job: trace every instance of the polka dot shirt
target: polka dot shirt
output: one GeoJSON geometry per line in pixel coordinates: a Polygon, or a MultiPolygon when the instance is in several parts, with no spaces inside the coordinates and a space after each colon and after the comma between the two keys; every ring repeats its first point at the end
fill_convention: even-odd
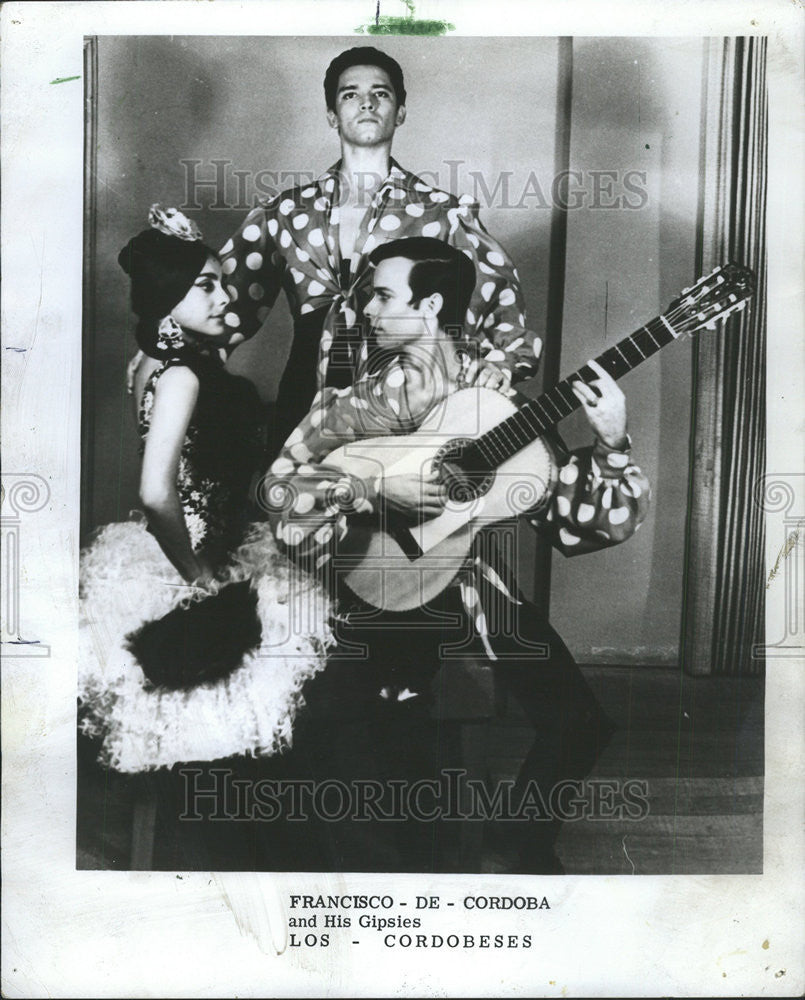
{"type": "MultiPolygon", "coordinates": [[[[379,244],[398,238],[423,235],[438,238],[462,250],[474,263],[478,279],[465,321],[465,337],[477,342],[480,356],[512,371],[514,382],[535,374],[541,349],[541,340],[525,326],[525,308],[516,267],[501,246],[488,234],[480,220],[478,203],[466,195],[458,197],[433,187],[392,161],[389,175],[377,191],[361,223],[353,255],[343,270],[339,239],[339,162],[310,185],[295,187],[255,207],[221,251],[224,283],[231,300],[225,321],[232,332],[247,337],[256,334],[283,288],[295,318],[327,306],[317,364],[317,388],[326,386],[331,349],[338,328],[358,324],[370,295],[369,253],[379,244]]],[[[357,376],[362,358],[349,359],[357,376]]]]}

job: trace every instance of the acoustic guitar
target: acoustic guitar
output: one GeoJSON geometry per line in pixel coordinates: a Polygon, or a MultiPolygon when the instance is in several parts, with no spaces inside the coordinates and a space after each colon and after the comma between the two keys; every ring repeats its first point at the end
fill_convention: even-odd
{"type": "MultiPolygon", "coordinates": [[[[443,514],[414,526],[397,524],[386,512],[379,519],[355,517],[349,535],[350,551],[339,551],[338,573],[352,592],[374,607],[397,611],[409,610],[433,599],[451,583],[464,562],[477,533],[490,524],[544,508],[549,503],[557,481],[557,462],[543,435],[581,405],[570,387],[573,380],[592,381],[598,376],[587,364],[535,399],[519,407],[498,391],[471,387],[449,394],[436,404],[418,430],[410,435],[369,438],[343,446],[328,454],[326,464],[363,479],[409,472],[422,474],[435,466],[448,494],[443,514]]],[[[732,262],[718,267],[687,289],[663,313],[601,354],[596,361],[616,380],[681,336],[709,329],[744,307],[755,289],[753,272],[732,262]]]]}

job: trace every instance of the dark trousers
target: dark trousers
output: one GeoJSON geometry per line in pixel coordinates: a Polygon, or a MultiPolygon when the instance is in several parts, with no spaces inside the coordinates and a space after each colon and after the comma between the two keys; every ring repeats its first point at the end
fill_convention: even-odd
{"type": "MultiPolygon", "coordinates": [[[[451,588],[426,607],[403,613],[377,612],[354,601],[345,621],[337,624],[338,644],[326,669],[308,684],[304,692],[307,706],[295,726],[293,751],[281,762],[287,773],[303,774],[317,782],[338,781],[347,786],[369,781],[388,788],[396,781],[408,787],[424,780],[440,780],[450,763],[444,730],[433,702],[432,682],[442,663],[453,657],[490,663],[480,638],[471,629],[456,588],[451,588]],[[406,689],[418,695],[398,702],[396,695],[406,689]]],[[[521,604],[508,635],[491,636],[496,681],[521,707],[534,729],[534,740],[522,763],[511,797],[516,804],[529,788],[548,804],[552,787],[562,780],[583,778],[614,731],[565,644],[533,604],[521,604]]],[[[439,870],[439,851],[447,835],[437,821],[428,822],[410,815],[396,819],[321,821],[312,816],[303,836],[309,850],[331,870],[439,870]]],[[[553,848],[561,824],[547,817],[531,822],[520,819],[501,820],[498,826],[521,871],[557,871],[553,848]]]]}

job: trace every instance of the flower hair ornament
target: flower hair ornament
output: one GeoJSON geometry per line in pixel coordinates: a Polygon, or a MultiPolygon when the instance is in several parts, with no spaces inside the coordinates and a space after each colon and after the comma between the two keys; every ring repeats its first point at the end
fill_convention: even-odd
{"type": "Polygon", "coordinates": [[[149,210],[148,220],[151,227],[165,234],[190,242],[200,241],[202,237],[201,232],[196,224],[177,209],[172,207],[164,208],[156,202],[149,210]]]}

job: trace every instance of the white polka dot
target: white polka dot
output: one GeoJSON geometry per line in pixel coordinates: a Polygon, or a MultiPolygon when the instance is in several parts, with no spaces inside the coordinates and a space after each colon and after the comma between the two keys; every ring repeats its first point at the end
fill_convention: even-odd
{"type": "Polygon", "coordinates": [[[483,325],[484,329],[488,329],[492,327],[495,322],[495,315],[490,313],[485,319],[483,325]]]}
{"type": "Polygon", "coordinates": [[[291,246],[292,240],[291,234],[287,230],[283,230],[280,235],[280,243],[282,247],[287,248],[291,246]]]}
{"type": "Polygon", "coordinates": [[[440,232],[440,223],[436,221],[423,225],[422,235],[426,237],[437,237],[440,232]]]}
{"type": "Polygon", "coordinates": [[[608,455],[607,461],[611,467],[618,468],[624,468],[628,463],[630,457],[626,454],[617,452],[613,452],[608,455]]]}
{"type": "Polygon", "coordinates": [[[595,514],[595,509],[592,505],[580,502],[577,513],[577,520],[581,523],[586,523],[592,520],[595,514]]]}
{"type": "Polygon", "coordinates": [[[229,346],[234,346],[242,342],[246,339],[243,334],[239,333],[233,333],[228,342],[229,346]]]}
{"type": "Polygon", "coordinates": [[[642,494],[642,488],[635,482],[625,482],[618,485],[622,492],[635,498],[639,498],[642,494]]]}
{"type": "Polygon", "coordinates": [[[256,252],[254,252],[247,255],[245,262],[248,269],[256,271],[263,265],[263,258],[261,254],[256,252]]]}
{"type": "Polygon", "coordinates": [[[286,441],[286,446],[290,446],[294,444],[299,443],[303,438],[303,434],[300,428],[297,428],[293,430],[289,436],[286,441]]]}
{"type": "Polygon", "coordinates": [[[230,238],[224,245],[219,252],[219,256],[224,256],[229,253],[233,250],[233,242],[230,238]]]}
{"type": "Polygon", "coordinates": [[[358,409],[362,409],[364,410],[369,408],[369,404],[366,400],[354,395],[350,397],[350,404],[353,408],[358,409]]]}
{"type": "Polygon", "coordinates": [[[471,309],[468,309],[466,313],[466,322],[470,325],[475,325],[476,321],[475,315],[471,309]]]}
{"type": "Polygon", "coordinates": [[[255,224],[250,224],[244,228],[242,235],[244,239],[250,242],[254,242],[258,240],[261,234],[260,227],[255,224]]]}
{"type": "Polygon", "coordinates": [[[481,295],[486,302],[490,301],[494,292],[495,288],[495,283],[490,281],[484,283],[481,289],[481,295]]]}
{"type": "Polygon", "coordinates": [[[225,324],[230,327],[235,328],[240,327],[240,318],[236,313],[232,312],[225,313],[225,324]]]}
{"type": "Polygon", "coordinates": [[[385,231],[393,231],[399,228],[401,224],[399,217],[395,215],[385,215],[380,220],[380,227],[385,231]]]}
{"type": "Polygon", "coordinates": [[[280,213],[287,216],[295,207],[295,203],[293,199],[285,199],[279,204],[279,209],[280,213]]]}
{"type": "Polygon", "coordinates": [[[312,411],[309,416],[309,420],[312,427],[318,427],[321,423],[323,419],[323,411],[318,408],[312,411]]]}
{"type": "Polygon", "coordinates": [[[309,216],[305,213],[301,213],[293,218],[292,223],[295,229],[299,230],[303,228],[308,224],[309,220],[309,216]]]}
{"type": "Polygon", "coordinates": [[[571,506],[569,499],[561,495],[559,495],[556,502],[557,510],[561,516],[566,517],[570,514],[571,506]]]}
{"type": "Polygon", "coordinates": [[[563,526],[559,531],[560,540],[566,545],[571,546],[578,544],[580,541],[580,537],[568,532],[563,526]]]}
{"type": "Polygon", "coordinates": [[[341,310],[345,323],[349,326],[354,326],[357,318],[355,311],[348,306],[344,305],[341,310]]]}
{"type": "Polygon", "coordinates": [[[296,246],[295,251],[297,258],[300,262],[307,262],[310,260],[310,256],[308,252],[301,248],[302,247],[296,246]]]}
{"type": "Polygon", "coordinates": [[[304,279],[304,274],[295,267],[291,267],[290,272],[292,276],[294,281],[298,284],[304,279]]]}
{"type": "Polygon", "coordinates": [[[264,297],[264,290],[261,284],[255,283],[251,283],[248,289],[248,294],[252,300],[258,301],[264,297]]]}
{"type": "Polygon", "coordinates": [[[315,540],[318,544],[326,544],[333,537],[334,531],[333,527],[327,523],[317,530],[314,536],[315,540]]]}
{"type": "Polygon", "coordinates": [[[288,524],[283,526],[282,535],[282,539],[287,545],[294,546],[299,545],[305,537],[305,533],[303,527],[296,525],[288,524]]]}
{"type": "Polygon", "coordinates": [[[290,473],[294,470],[294,463],[288,458],[282,456],[277,458],[271,466],[271,473],[275,475],[286,475],[290,473]]]}
{"type": "Polygon", "coordinates": [[[316,296],[320,295],[325,292],[325,287],[319,282],[313,279],[308,286],[308,291],[310,295],[316,296]]]}
{"type": "Polygon", "coordinates": [[[609,518],[610,523],[614,525],[621,524],[627,520],[630,514],[629,508],[624,506],[625,507],[614,508],[609,511],[608,520],[609,518]]]}
{"type": "Polygon", "coordinates": [[[463,254],[469,258],[467,259],[473,260],[474,256],[473,252],[470,250],[466,248],[465,247],[462,251],[463,254]]]}
{"type": "Polygon", "coordinates": [[[340,222],[340,216],[339,207],[334,207],[331,213],[330,220],[332,226],[337,226],[340,222]]]}
{"type": "Polygon", "coordinates": [[[499,297],[499,301],[501,305],[506,306],[513,304],[515,301],[515,292],[510,288],[504,288],[499,297]]]}
{"type": "Polygon", "coordinates": [[[474,205],[474,199],[470,194],[465,193],[459,196],[459,203],[463,205],[474,205]]]}
{"type": "Polygon", "coordinates": [[[488,275],[492,275],[496,273],[495,269],[485,264],[481,261],[478,262],[478,267],[481,272],[488,275]]]}
{"type": "Polygon", "coordinates": [[[333,192],[335,184],[334,179],[331,177],[326,180],[324,185],[324,189],[329,192],[333,192]]]}
{"type": "Polygon", "coordinates": [[[472,233],[467,233],[467,237],[472,246],[477,249],[480,245],[480,241],[476,235],[472,233]]]}
{"type": "Polygon", "coordinates": [[[400,387],[403,383],[405,379],[404,373],[401,367],[395,365],[388,374],[386,378],[386,383],[389,387],[394,388],[400,387]]]}
{"type": "Polygon", "coordinates": [[[237,266],[237,262],[235,258],[229,258],[223,262],[222,269],[222,273],[226,275],[230,274],[234,272],[237,266]]]}
{"type": "Polygon", "coordinates": [[[331,274],[326,269],[322,268],[317,268],[316,271],[317,275],[324,281],[329,281],[331,274]]]}
{"type": "Polygon", "coordinates": [[[467,607],[473,607],[479,603],[480,597],[476,588],[472,586],[464,586],[464,602],[467,607]]]}
{"type": "Polygon", "coordinates": [[[483,360],[495,363],[507,360],[506,359],[505,354],[501,351],[497,349],[493,349],[486,354],[483,360]]]}
{"type": "Polygon", "coordinates": [[[295,498],[293,505],[293,510],[299,514],[305,514],[311,511],[315,505],[315,500],[312,494],[304,492],[302,492],[295,498]]]}
{"type": "Polygon", "coordinates": [[[321,568],[331,557],[331,553],[326,552],[320,555],[319,555],[316,561],[316,569],[321,568]]]}
{"type": "Polygon", "coordinates": [[[420,192],[427,193],[433,189],[428,185],[423,182],[418,182],[414,184],[415,190],[420,192]]]}
{"type": "Polygon", "coordinates": [[[421,217],[425,211],[425,206],[420,203],[410,203],[405,206],[405,210],[407,214],[413,217],[421,217]]]}
{"type": "Polygon", "coordinates": [[[490,264],[497,266],[502,266],[505,264],[505,260],[502,254],[494,250],[487,253],[487,259],[490,264]]]}
{"type": "Polygon", "coordinates": [[[278,223],[276,219],[272,218],[268,220],[267,226],[269,234],[273,237],[276,237],[278,230],[278,223]]]}
{"type": "Polygon", "coordinates": [[[561,468],[559,475],[560,481],[566,485],[571,485],[576,482],[578,475],[578,468],[575,464],[571,463],[561,468]]]}
{"type": "MultiPolygon", "coordinates": [[[[300,314],[306,314],[314,311],[314,307],[311,303],[306,303],[301,306],[300,310],[300,314]]],[[[324,364],[324,370],[326,370],[326,363],[322,363],[324,364]]]]}
{"type": "Polygon", "coordinates": [[[613,493],[612,487],[607,487],[604,491],[602,498],[602,507],[607,510],[611,508],[612,505],[613,493]]]}
{"type": "Polygon", "coordinates": [[[431,192],[429,196],[431,201],[435,203],[441,203],[445,202],[449,200],[449,195],[442,191],[435,190],[431,192]]]}
{"type": "Polygon", "coordinates": [[[397,415],[399,415],[400,411],[399,403],[393,398],[388,399],[388,404],[391,410],[397,415]]]}
{"type": "MultiPolygon", "coordinates": [[[[518,349],[524,342],[524,338],[518,337],[510,343],[505,347],[505,351],[508,353],[512,352],[518,349]]],[[[497,327],[497,329],[500,330],[500,326],[497,327]]]]}
{"type": "Polygon", "coordinates": [[[318,197],[314,202],[314,209],[319,212],[322,212],[326,210],[328,204],[327,200],[323,197],[318,197]]]}
{"type": "Polygon", "coordinates": [[[316,194],[316,187],[308,187],[301,191],[301,195],[306,198],[311,197],[316,194]]]}
{"type": "Polygon", "coordinates": [[[532,347],[535,357],[540,357],[542,350],[542,343],[541,338],[535,338],[532,347]]]}
{"type": "Polygon", "coordinates": [[[367,498],[360,498],[355,503],[352,510],[356,513],[372,513],[374,508],[367,498]]]}
{"type": "Polygon", "coordinates": [[[525,326],[525,321],[526,323],[525,317],[523,313],[519,313],[518,316],[518,322],[520,326],[525,326]]]}
{"type": "Polygon", "coordinates": [[[237,301],[238,296],[238,292],[236,287],[231,285],[227,285],[225,289],[227,294],[232,302],[237,301]]]}

